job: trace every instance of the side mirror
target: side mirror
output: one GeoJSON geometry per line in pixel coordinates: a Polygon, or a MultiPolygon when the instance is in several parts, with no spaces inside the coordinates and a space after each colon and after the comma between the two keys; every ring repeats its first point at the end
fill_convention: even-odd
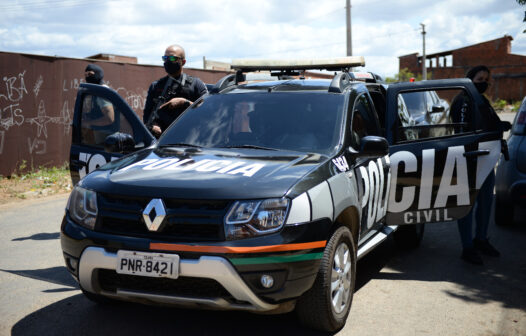
{"type": "Polygon", "coordinates": [[[445,111],[445,107],[442,105],[436,104],[432,106],[432,110],[431,113],[441,113],[445,111]]]}
{"type": "Polygon", "coordinates": [[[387,141],[385,138],[377,136],[366,136],[361,139],[360,148],[360,152],[356,153],[356,157],[364,157],[362,158],[371,157],[381,157],[389,154],[389,146],[387,141]]]}
{"type": "Polygon", "coordinates": [[[106,152],[113,153],[119,153],[126,154],[135,151],[135,143],[133,138],[130,134],[117,132],[106,137],[104,143],[104,148],[106,152]]]}
{"type": "Polygon", "coordinates": [[[512,125],[510,122],[506,121],[501,121],[501,127],[504,132],[509,131],[511,129],[512,125]]]}

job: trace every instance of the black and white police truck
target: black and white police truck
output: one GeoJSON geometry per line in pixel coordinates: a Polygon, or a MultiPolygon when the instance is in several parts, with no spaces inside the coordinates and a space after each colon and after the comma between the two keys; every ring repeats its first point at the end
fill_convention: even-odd
{"type": "Polygon", "coordinates": [[[261,62],[248,60],[235,61],[233,67],[237,72],[220,80],[209,93],[190,106],[156,142],[134,112],[116,92],[104,86],[81,84],[75,107],[70,163],[72,177],[76,184],[70,196],[61,228],[61,244],[66,266],[88,298],[98,302],[117,300],[274,313],[295,310],[305,325],[321,330],[334,331],[344,327],[352,303],[357,261],[392,233],[396,242],[406,248],[417,247],[422,237],[425,223],[455,220],[470,212],[478,190],[500,156],[500,133],[477,130],[477,116],[472,123],[409,125],[400,122],[400,104],[404,95],[420,91],[433,91],[449,103],[458,93],[470,98],[469,108],[475,114],[483,103],[472,83],[464,79],[428,81],[387,85],[377,82],[378,76],[349,72],[349,68],[364,65],[363,57],[345,57],[336,59],[261,62]],[[336,70],[333,80],[304,79],[304,69],[336,70]],[[256,71],[268,71],[276,77],[266,81],[246,82],[244,74],[256,71]],[[113,112],[108,124],[95,126],[88,120],[101,113],[101,105],[113,112]]]}

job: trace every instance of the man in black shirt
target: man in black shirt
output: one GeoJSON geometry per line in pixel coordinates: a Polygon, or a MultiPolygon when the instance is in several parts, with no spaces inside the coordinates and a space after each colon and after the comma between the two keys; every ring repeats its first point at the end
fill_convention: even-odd
{"type": "Polygon", "coordinates": [[[199,78],[188,75],[183,72],[183,67],[186,62],[184,49],[178,45],[171,45],[165,50],[165,54],[162,58],[164,62],[164,68],[168,75],[152,83],[149,88],[144,110],[143,121],[154,136],[159,137],[178,116],[197,99],[207,92],[206,86],[199,78]]]}

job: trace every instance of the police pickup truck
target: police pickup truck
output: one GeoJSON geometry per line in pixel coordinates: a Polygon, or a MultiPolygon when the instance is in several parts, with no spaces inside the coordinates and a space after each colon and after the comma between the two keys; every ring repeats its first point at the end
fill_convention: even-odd
{"type": "Polygon", "coordinates": [[[406,248],[417,247],[423,236],[424,223],[457,220],[469,212],[482,183],[499,158],[501,133],[484,133],[476,127],[482,100],[471,81],[463,79],[401,83],[387,86],[376,81],[375,76],[350,72],[350,68],[365,64],[361,56],[313,61],[274,62],[237,61],[232,65],[237,72],[220,80],[209,93],[194,103],[171,125],[157,142],[122,98],[110,88],[88,84],[80,85],[75,108],[70,163],[72,177],[75,182],[61,227],[61,244],[66,266],[88,298],[97,302],[117,300],[274,313],[296,310],[301,321],[309,327],[333,332],[343,327],[350,310],[354,288],[357,261],[392,233],[397,243],[406,248]],[[439,124],[407,125],[400,120],[404,94],[433,90],[443,101],[450,102],[459,93],[468,97],[473,124],[445,122],[439,124]],[[100,105],[113,112],[109,124],[93,126],[89,119],[100,105]],[[323,69],[337,71],[332,80],[304,79],[302,70],[323,69]],[[245,82],[244,73],[266,70],[279,76],[269,81],[245,82]]]}

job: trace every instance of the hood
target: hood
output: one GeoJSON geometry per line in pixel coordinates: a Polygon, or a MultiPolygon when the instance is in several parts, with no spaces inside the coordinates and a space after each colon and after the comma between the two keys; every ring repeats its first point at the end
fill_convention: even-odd
{"type": "Polygon", "coordinates": [[[157,149],[153,148],[130,155],[105,165],[82,180],[82,186],[99,192],[154,197],[162,197],[196,199],[244,199],[278,197],[284,196],[300,179],[328,161],[328,157],[317,154],[249,149],[221,150],[215,149],[173,148],[157,149]]]}

